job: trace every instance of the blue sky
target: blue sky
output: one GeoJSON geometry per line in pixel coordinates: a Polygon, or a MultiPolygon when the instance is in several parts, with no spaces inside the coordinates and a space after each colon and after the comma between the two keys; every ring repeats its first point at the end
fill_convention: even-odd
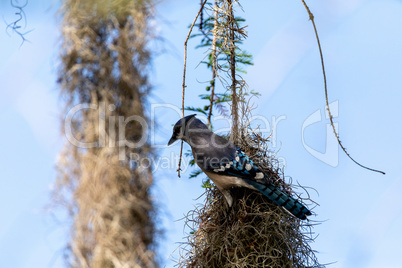
{"type": "MultiPolygon", "coordinates": [[[[274,149],[278,151],[277,156],[286,163],[285,174],[304,185],[314,187],[320,194],[311,192],[313,199],[321,205],[313,210],[318,214],[313,220],[326,221],[313,229],[318,236],[312,247],[318,251],[318,258],[322,263],[337,262],[331,267],[400,267],[398,255],[402,239],[400,228],[402,224],[402,174],[400,167],[402,142],[401,113],[402,34],[402,2],[394,0],[359,0],[339,1],[330,0],[308,3],[315,17],[322,44],[328,82],[329,98],[338,114],[335,118],[342,142],[355,159],[365,165],[387,171],[385,176],[362,169],[349,160],[339,149],[332,150],[333,136],[327,134],[328,121],[325,117],[325,104],[321,66],[313,29],[301,2],[275,1],[243,1],[244,15],[247,20],[249,37],[243,47],[254,55],[255,65],[248,68],[244,77],[250,88],[260,92],[261,96],[254,100],[256,107],[253,114],[266,119],[270,126],[277,120],[274,149]],[[321,120],[313,120],[321,114],[321,120]]],[[[62,115],[56,80],[59,30],[52,1],[43,1],[39,3],[30,2],[25,10],[28,20],[27,30],[35,29],[27,35],[30,42],[20,46],[20,37],[0,31],[0,125],[4,128],[0,133],[1,154],[0,161],[0,267],[63,267],[61,250],[66,240],[68,228],[66,223],[54,221],[44,210],[50,199],[50,190],[56,174],[54,164],[64,141],[59,132],[59,119],[62,115]]],[[[176,174],[175,157],[179,151],[179,143],[167,148],[164,146],[171,134],[171,126],[180,118],[174,107],[180,107],[184,38],[199,6],[187,1],[163,1],[157,9],[159,33],[165,38],[167,52],[155,59],[152,71],[152,80],[155,87],[150,100],[158,125],[153,137],[160,156],[154,175],[156,184],[153,195],[162,208],[162,222],[166,233],[160,251],[167,267],[172,267],[177,253],[172,253],[185,236],[183,216],[204,198],[196,200],[202,193],[201,178],[190,180],[186,178],[187,172],[179,179],[176,174]],[[165,159],[169,165],[160,165],[165,159]]],[[[198,105],[197,95],[201,93],[209,76],[204,67],[198,65],[204,56],[203,51],[191,49],[197,44],[195,40],[189,43],[186,105],[198,105]]],[[[8,21],[12,21],[14,12],[6,1],[0,1],[0,14],[8,21]]],[[[216,122],[218,127],[227,127],[224,122],[216,122]]]]}

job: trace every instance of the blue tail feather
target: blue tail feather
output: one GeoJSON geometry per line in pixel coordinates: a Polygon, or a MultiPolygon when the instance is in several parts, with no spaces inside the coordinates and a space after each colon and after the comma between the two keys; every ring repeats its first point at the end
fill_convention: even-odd
{"type": "Polygon", "coordinates": [[[309,216],[313,214],[302,204],[294,198],[283,192],[271,183],[267,184],[261,184],[255,181],[245,179],[247,183],[251,185],[259,191],[266,196],[276,204],[283,207],[292,214],[298,218],[304,220],[309,216]]]}

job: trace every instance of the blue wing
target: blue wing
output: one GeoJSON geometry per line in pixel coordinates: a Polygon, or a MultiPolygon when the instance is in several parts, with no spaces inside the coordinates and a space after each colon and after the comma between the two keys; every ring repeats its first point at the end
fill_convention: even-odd
{"type": "Polygon", "coordinates": [[[211,161],[207,167],[207,171],[213,172],[220,175],[225,175],[248,179],[253,180],[259,179],[263,179],[264,175],[253,162],[241,149],[237,148],[234,157],[230,158],[221,159],[219,162],[215,162],[211,161]]]}
{"type": "Polygon", "coordinates": [[[237,148],[234,159],[220,159],[219,163],[209,162],[208,171],[213,172],[219,175],[232,176],[238,177],[244,179],[244,181],[251,185],[257,190],[266,196],[276,204],[283,207],[299,219],[305,219],[312,214],[302,203],[298,201],[269,182],[261,181],[264,177],[264,175],[253,162],[244,152],[237,148]]]}

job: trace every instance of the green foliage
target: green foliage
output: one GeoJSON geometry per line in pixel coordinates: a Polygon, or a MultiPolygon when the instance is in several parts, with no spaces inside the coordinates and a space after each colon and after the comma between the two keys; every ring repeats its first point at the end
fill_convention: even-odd
{"type": "MultiPolygon", "coordinates": [[[[191,178],[195,178],[196,177],[202,173],[202,170],[201,169],[197,169],[192,171],[189,177],[191,180],[191,178]]],[[[195,165],[195,161],[193,157],[189,162],[190,167],[195,165]]],[[[185,153],[186,158],[187,157],[192,157],[192,154],[190,150],[185,153]]]]}
{"type": "MultiPolygon", "coordinates": [[[[213,48],[212,50],[214,37],[215,20],[215,16],[208,16],[207,18],[196,25],[199,31],[195,34],[191,35],[190,38],[201,38],[199,43],[195,48],[208,48],[208,53],[206,59],[200,62],[213,72],[213,65],[214,57],[216,60],[216,66],[218,66],[219,72],[228,72],[230,68],[228,61],[228,56],[230,56],[230,51],[222,47],[222,38],[215,38],[216,42],[215,43],[216,48],[214,52],[213,48]]],[[[199,97],[203,100],[207,100],[209,105],[205,105],[201,107],[186,107],[185,110],[197,112],[205,115],[214,114],[211,112],[215,109],[218,110],[221,114],[226,115],[227,111],[223,104],[231,101],[231,95],[227,93],[225,88],[225,93],[221,93],[211,92],[211,87],[215,89],[215,75],[208,85],[204,88],[207,94],[200,94],[199,97]]],[[[253,65],[253,58],[251,54],[244,50],[239,49],[238,45],[242,44],[242,40],[235,40],[236,47],[235,51],[236,65],[236,71],[243,73],[246,73],[244,66],[253,65]]],[[[240,27],[245,21],[245,19],[240,17],[235,17],[236,24],[240,27]]],[[[221,27],[218,22],[217,28],[221,27]]]]}
{"type": "Polygon", "coordinates": [[[193,171],[191,172],[193,173],[191,173],[189,178],[194,178],[201,174],[202,172],[202,170],[201,169],[197,169],[193,171]]]}
{"type": "Polygon", "coordinates": [[[210,189],[214,186],[211,184],[211,182],[209,178],[205,180],[204,179],[202,186],[202,188],[206,188],[210,189]]]}
{"type": "Polygon", "coordinates": [[[190,111],[202,113],[202,114],[207,115],[206,111],[200,108],[195,107],[191,106],[187,106],[186,108],[185,106],[185,110],[190,111]]]}
{"type": "MultiPolygon", "coordinates": [[[[211,118],[213,111],[217,111],[222,115],[227,116],[229,109],[227,103],[232,102],[232,97],[224,84],[224,80],[221,75],[230,72],[229,58],[231,53],[228,48],[224,44],[225,38],[219,30],[227,26],[223,20],[218,18],[217,21],[213,15],[209,15],[194,26],[198,28],[198,32],[190,36],[190,38],[199,38],[199,43],[195,48],[207,49],[207,55],[201,63],[212,73],[212,77],[205,89],[205,93],[199,94],[199,98],[203,101],[199,107],[191,106],[185,107],[185,110],[199,113],[208,117],[208,125],[212,130],[211,118]],[[224,93],[217,92],[216,83],[216,78],[221,80],[224,93]],[[214,39],[214,34],[216,35],[214,39]]],[[[239,45],[244,44],[238,37],[233,41],[236,46],[235,51],[236,72],[246,73],[245,67],[253,64],[253,56],[245,50],[240,50],[239,45]]],[[[239,17],[235,17],[236,27],[241,28],[246,19],[239,17]]],[[[202,13],[213,12],[208,6],[212,6],[211,2],[206,4],[202,13]]],[[[197,169],[190,174],[190,178],[196,177],[203,172],[197,169]]],[[[211,187],[210,181],[208,180],[203,183],[202,187],[207,188],[211,187]]],[[[190,167],[195,165],[194,158],[189,161],[190,167]]],[[[192,152],[188,151],[185,156],[190,156],[192,152]]],[[[249,92],[254,95],[258,95],[254,92],[249,92]]],[[[246,95],[247,93],[242,93],[246,95]]]]}

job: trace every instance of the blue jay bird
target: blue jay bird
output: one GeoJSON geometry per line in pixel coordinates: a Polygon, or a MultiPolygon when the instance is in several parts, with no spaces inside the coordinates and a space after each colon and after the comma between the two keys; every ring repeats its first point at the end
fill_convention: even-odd
{"type": "Polygon", "coordinates": [[[173,134],[167,145],[170,145],[179,139],[183,140],[190,145],[195,161],[202,170],[214,183],[224,196],[230,208],[234,202],[230,192],[230,187],[244,187],[259,191],[266,196],[276,204],[283,207],[292,214],[300,219],[306,219],[311,213],[304,205],[266,180],[264,180],[265,176],[246,154],[229,141],[209,130],[206,125],[196,118],[195,114],[184,117],[177,122],[173,129],[173,134]]]}

